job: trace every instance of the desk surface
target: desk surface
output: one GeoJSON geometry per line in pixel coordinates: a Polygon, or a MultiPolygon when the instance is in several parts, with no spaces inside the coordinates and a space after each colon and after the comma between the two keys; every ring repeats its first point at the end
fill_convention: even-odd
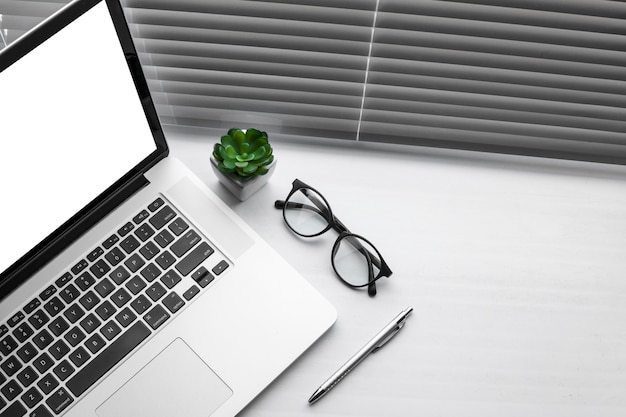
{"type": "Polygon", "coordinates": [[[347,143],[334,146],[274,142],[278,168],[268,184],[246,202],[240,202],[218,183],[208,163],[213,140],[170,129],[168,136],[173,155],[182,160],[310,282],[336,306],[338,323],[239,415],[244,416],[373,416],[483,416],[604,416],[626,416],[626,167],[473,153],[347,143]],[[330,262],[330,249],[336,236],[331,232],[316,239],[300,240],[284,226],[280,211],[273,208],[273,200],[285,197],[296,177],[321,191],[331,204],[334,212],[351,230],[369,238],[379,249],[395,273],[378,286],[378,296],[370,299],[364,291],[349,290],[334,277],[330,262]],[[391,319],[409,305],[415,311],[398,337],[364,362],[336,388],[312,407],[306,401],[317,387],[391,319]]]}

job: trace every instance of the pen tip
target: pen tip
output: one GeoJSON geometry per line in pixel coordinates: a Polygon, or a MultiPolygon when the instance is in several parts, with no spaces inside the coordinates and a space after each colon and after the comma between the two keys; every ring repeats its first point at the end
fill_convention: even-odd
{"type": "Polygon", "coordinates": [[[313,394],[308,400],[309,404],[312,404],[318,400],[324,395],[325,391],[321,389],[317,389],[313,394]]]}

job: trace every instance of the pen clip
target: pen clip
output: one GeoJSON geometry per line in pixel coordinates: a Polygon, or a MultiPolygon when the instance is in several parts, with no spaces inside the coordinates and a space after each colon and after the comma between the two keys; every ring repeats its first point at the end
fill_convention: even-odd
{"type": "Polygon", "coordinates": [[[391,333],[380,342],[372,351],[372,353],[374,353],[381,349],[384,345],[390,341],[399,331],[403,325],[399,325],[399,326],[395,328],[393,332],[391,333]]]}
{"type": "Polygon", "coordinates": [[[405,325],[407,317],[410,312],[410,310],[397,324],[393,331],[380,342],[372,351],[372,353],[374,353],[381,349],[384,345],[390,341],[402,328],[405,325]]]}

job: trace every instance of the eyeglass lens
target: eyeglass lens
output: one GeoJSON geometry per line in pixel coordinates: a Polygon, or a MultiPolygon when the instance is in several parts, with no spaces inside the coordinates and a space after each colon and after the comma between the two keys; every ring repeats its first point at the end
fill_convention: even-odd
{"type": "Polygon", "coordinates": [[[328,228],[330,221],[330,211],[324,201],[323,197],[313,190],[301,188],[295,191],[288,199],[285,204],[284,211],[284,217],[286,222],[293,231],[303,236],[314,236],[321,233],[328,228]]]}
{"type": "Polygon", "coordinates": [[[376,278],[380,271],[379,267],[381,263],[378,257],[376,249],[370,244],[364,240],[354,235],[347,235],[342,238],[334,245],[332,262],[337,273],[344,281],[353,286],[360,287],[368,285],[371,279],[376,278]]]}

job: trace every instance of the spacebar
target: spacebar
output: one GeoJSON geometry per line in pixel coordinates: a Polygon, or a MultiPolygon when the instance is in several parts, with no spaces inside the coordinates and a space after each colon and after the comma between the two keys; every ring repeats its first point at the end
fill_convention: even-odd
{"type": "Polygon", "coordinates": [[[109,346],[105,349],[66,383],[66,387],[77,397],[87,390],[107,372],[145,339],[150,335],[150,331],[143,322],[138,321],[109,346]]]}

